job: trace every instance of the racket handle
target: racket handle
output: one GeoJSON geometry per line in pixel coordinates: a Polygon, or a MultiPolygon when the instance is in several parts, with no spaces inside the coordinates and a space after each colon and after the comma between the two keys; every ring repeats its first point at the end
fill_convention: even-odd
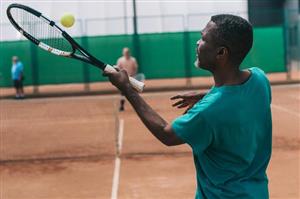
{"type": "Polygon", "coordinates": [[[131,85],[135,90],[139,92],[143,92],[143,90],[145,86],[146,85],[142,82],[132,77],[129,77],[129,80],[131,85]]]}
{"type": "MultiPolygon", "coordinates": [[[[129,76],[129,80],[131,85],[136,91],[141,92],[142,92],[145,86],[145,84],[143,82],[139,81],[134,78],[129,76]]],[[[110,72],[114,72],[116,71],[115,67],[112,66],[107,64],[104,70],[105,71],[109,73],[110,72]]]]}

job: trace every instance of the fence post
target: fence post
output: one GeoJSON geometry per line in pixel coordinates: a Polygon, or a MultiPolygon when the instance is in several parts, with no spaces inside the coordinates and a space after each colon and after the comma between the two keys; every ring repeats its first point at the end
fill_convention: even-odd
{"type": "MultiPolygon", "coordinates": [[[[84,89],[84,91],[88,92],[89,90],[90,92],[90,70],[89,70],[90,68],[86,62],[82,62],[83,72],[84,89]]],[[[85,49],[88,49],[88,43],[87,38],[86,36],[82,36],[81,39],[82,44],[85,49]]]]}
{"type": "Polygon", "coordinates": [[[32,43],[30,43],[30,49],[31,59],[31,63],[32,71],[31,69],[32,74],[30,75],[32,75],[33,91],[34,94],[38,94],[39,92],[39,75],[37,54],[37,50],[36,46],[32,43]]]}
{"type": "MultiPolygon", "coordinates": [[[[83,74],[84,87],[84,91],[88,92],[89,90],[90,92],[90,68],[86,62],[82,62],[83,74]]],[[[88,41],[86,33],[87,31],[87,21],[89,20],[81,20],[81,38],[82,46],[86,49],[88,50],[88,41]]]]}
{"type": "Polygon", "coordinates": [[[136,4],[136,0],[133,0],[133,33],[134,31],[133,36],[133,43],[134,53],[137,61],[139,65],[139,70],[142,72],[140,53],[140,41],[138,31],[137,13],[136,4]]]}
{"type": "Polygon", "coordinates": [[[192,76],[191,72],[191,68],[190,53],[190,36],[188,31],[186,29],[183,33],[184,49],[184,58],[185,70],[186,82],[186,86],[189,87],[192,85],[191,80],[191,76],[192,76]]]}

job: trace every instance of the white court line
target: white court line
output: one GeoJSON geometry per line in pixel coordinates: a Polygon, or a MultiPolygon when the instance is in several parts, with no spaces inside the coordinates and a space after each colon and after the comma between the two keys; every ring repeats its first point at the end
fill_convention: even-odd
{"type": "Polygon", "coordinates": [[[121,153],[123,140],[124,130],[124,119],[120,119],[119,124],[118,135],[117,152],[117,156],[115,160],[115,165],[113,177],[112,190],[111,199],[116,199],[118,198],[118,194],[119,182],[120,174],[121,160],[119,156],[121,153]]]}
{"type": "Polygon", "coordinates": [[[285,112],[295,116],[300,117],[300,113],[296,111],[293,111],[289,109],[285,108],[281,106],[272,104],[271,106],[273,106],[271,107],[285,112]]]}
{"type": "Polygon", "coordinates": [[[118,139],[119,137],[118,142],[118,151],[120,155],[121,153],[123,140],[124,130],[124,119],[120,119],[119,124],[119,128],[118,139]]]}
{"type": "Polygon", "coordinates": [[[114,174],[113,178],[112,191],[111,199],[117,199],[118,195],[119,179],[120,173],[120,169],[121,161],[119,157],[116,157],[115,162],[114,174]]]}

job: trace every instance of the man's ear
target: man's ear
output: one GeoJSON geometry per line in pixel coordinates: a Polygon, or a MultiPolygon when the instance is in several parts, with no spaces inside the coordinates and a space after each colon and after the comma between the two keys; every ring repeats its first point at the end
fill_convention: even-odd
{"type": "Polygon", "coordinates": [[[217,59],[223,59],[227,57],[228,57],[229,53],[228,49],[225,47],[218,47],[217,50],[217,59]]]}

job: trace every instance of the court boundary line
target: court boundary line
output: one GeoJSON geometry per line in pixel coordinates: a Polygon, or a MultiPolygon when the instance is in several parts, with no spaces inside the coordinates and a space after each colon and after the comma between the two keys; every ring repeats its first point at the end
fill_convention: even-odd
{"type": "Polygon", "coordinates": [[[114,171],[113,176],[112,188],[111,199],[117,199],[118,197],[118,191],[120,179],[121,161],[120,155],[121,155],[123,139],[124,131],[124,119],[121,118],[119,121],[118,130],[117,149],[116,154],[114,171]]]}
{"type": "Polygon", "coordinates": [[[113,177],[112,190],[111,199],[117,199],[118,197],[118,193],[119,181],[120,171],[121,161],[120,157],[116,157],[115,161],[115,165],[113,177]]]}
{"type": "Polygon", "coordinates": [[[119,122],[119,126],[118,137],[118,155],[121,155],[123,143],[124,129],[124,119],[121,118],[119,122]]]}

